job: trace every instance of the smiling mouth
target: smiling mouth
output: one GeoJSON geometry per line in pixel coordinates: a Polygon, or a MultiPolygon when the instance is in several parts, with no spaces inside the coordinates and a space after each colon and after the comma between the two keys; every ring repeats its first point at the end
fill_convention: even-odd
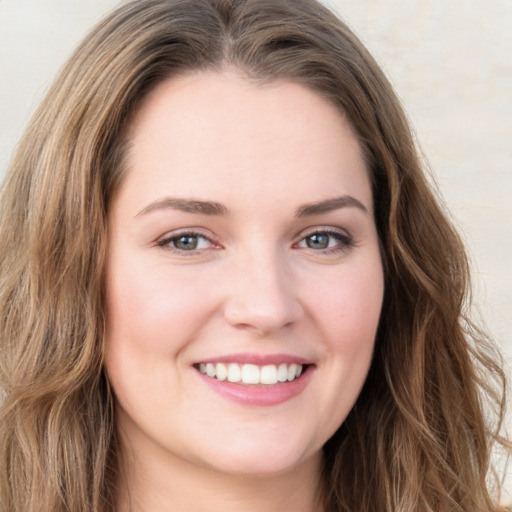
{"type": "Polygon", "coordinates": [[[278,365],[271,364],[261,366],[253,364],[223,363],[220,362],[216,363],[199,363],[194,366],[200,373],[215,380],[248,385],[274,385],[289,382],[296,380],[302,375],[309,365],[305,365],[293,363],[291,364],[282,363],[278,365]]]}

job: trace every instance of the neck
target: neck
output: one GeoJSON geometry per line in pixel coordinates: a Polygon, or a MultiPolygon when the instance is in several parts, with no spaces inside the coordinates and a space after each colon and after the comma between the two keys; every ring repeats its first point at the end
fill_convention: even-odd
{"type": "Polygon", "coordinates": [[[172,464],[153,461],[149,464],[139,461],[133,456],[123,456],[124,462],[120,480],[117,512],[168,512],[178,510],[185,512],[197,512],[207,510],[211,512],[237,512],[241,510],[248,512],[281,512],[286,509],[296,512],[320,512],[324,510],[321,500],[321,453],[288,471],[270,475],[236,475],[223,473],[204,467],[199,467],[187,461],[173,459],[172,464]]]}

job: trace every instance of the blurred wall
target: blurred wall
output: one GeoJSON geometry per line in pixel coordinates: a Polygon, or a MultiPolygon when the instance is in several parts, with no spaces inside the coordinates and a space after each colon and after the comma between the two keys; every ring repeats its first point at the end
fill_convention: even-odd
{"type": "MultiPolygon", "coordinates": [[[[441,191],[469,245],[475,271],[475,304],[507,355],[512,360],[512,32],[512,1],[508,0],[414,0],[323,0],[344,18],[371,50],[385,70],[403,102],[417,133],[417,137],[430,163],[441,191]]],[[[0,0],[0,179],[4,173],[14,146],[31,114],[53,77],[72,49],[101,15],[117,4],[117,0],[0,0]]]]}

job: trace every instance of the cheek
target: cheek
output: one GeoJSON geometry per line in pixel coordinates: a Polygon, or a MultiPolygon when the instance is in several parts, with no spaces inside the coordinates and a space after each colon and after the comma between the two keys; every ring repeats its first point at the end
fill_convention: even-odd
{"type": "Polygon", "coordinates": [[[373,258],[368,264],[356,266],[332,276],[322,293],[317,293],[314,300],[316,304],[315,317],[322,333],[326,349],[326,358],[330,371],[326,373],[329,383],[325,382],[333,391],[334,403],[340,404],[338,393],[343,388],[344,399],[342,415],[348,412],[347,404],[351,405],[355,400],[366,378],[372,358],[376,333],[380,317],[384,289],[382,269],[379,258],[373,258]]]}
{"type": "Polygon", "coordinates": [[[141,407],[151,407],[143,410],[150,416],[156,410],[162,410],[167,407],[171,396],[183,377],[179,363],[181,355],[189,340],[193,338],[204,315],[198,307],[197,300],[199,292],[189,281],[172,278],[164,265],[150,265],[117,257],[115,266],[109,268],[106,292],[107,319],[105,365],[111,383],[119,403],[125,411],[136,411],[141,407]]]}
{"type": "Polygon", "coordinates": [[[383,297],[383,274],[379,259],[375,259],[373,264],[350,269],[346,271],[331,275],[325,286],[313,292],[311,302],[315,317],[330,342],[336,347],[346,350],[350,353],[357,352],[366,346],[373,344],[379,320],[383,297]]]}
{"type": "Polygon", "coordinates": [[[319,419],[317,423],[317,437],[326,441],[339,427],[343,423],[357,399],[366,379],[372,358],[376,332],[379,320],[383,296],[383,276],[379,258],[374,258],[368,264],[348,266],[330,273],[329,277],[322,280],[323,286],[315,287],[311,286],[309,290],[309,312],[320,334],[323,348],[321,361],[318,366],[318,389],[312,410],[319,419]]]}
{"type": "Polygon", "coordinates": [[[198,328],[203,311],[207,306],[206,300],[200,302],[196,299],[202,295],[196,281],[168,275],[169,273],[165,265],[138,265],[122,261],[109,272],[109,281],[107,287],[107,296],[108,344],[112,346],[121,343],[131,345],[133,349],[163,353],[179,349],[183,340],[192,334],[192,330],[198,328]]]}

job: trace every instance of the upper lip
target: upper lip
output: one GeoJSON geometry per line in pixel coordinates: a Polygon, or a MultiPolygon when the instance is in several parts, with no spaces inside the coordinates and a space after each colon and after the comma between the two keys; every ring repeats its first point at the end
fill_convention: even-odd
{"type": "Polygon", "coordinates": [[[240,353],[234,353],[203,359],[196,362],[195,364],[204,363],[228,363],[249,364],[253,364],[258,366],[286,364],[296,364],[305,365],[312,364],[312,361],[304,358],[289,354],[280,353],[272,354],[240,353]]]}

